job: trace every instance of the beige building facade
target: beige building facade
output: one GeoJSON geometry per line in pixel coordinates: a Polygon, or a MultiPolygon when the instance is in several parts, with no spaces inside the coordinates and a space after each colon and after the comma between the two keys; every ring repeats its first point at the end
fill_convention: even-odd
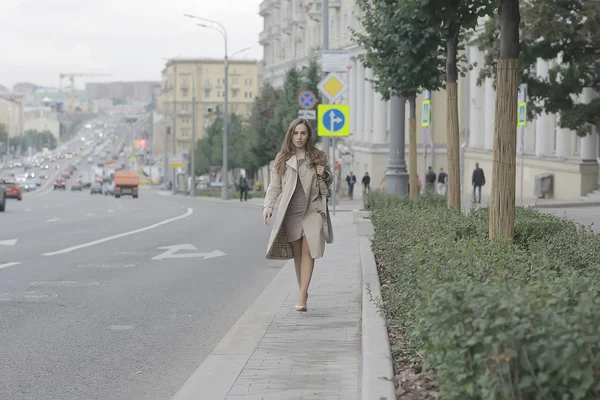
{"type": "MultiPolygon", "coordinates": [[[[371,184],[373,188],[383,187],[389,154],[390,115],[398,110],[391,109],[390,104],[374,91],[368,80],[373,77],[372,71],[364,67],[357,57],[365,51],[352,41],[351,29],[362,31],[359,18],[361,11],[355,0],[329,0],[329,49],[347,51],[350,57],[347,72],[339,74],[345,79],[348,89],[339,102],[349,104],[350,112],[350,137],[338,141],[339,154],[345,154],[337,160],[342,164],[342,174],[351,171],[360,179],[367,171],[371,176],[371,184]]],[[[264,27],[259,36],[259,42],[264,47],[265,80],[277,87],[282,87],[286,71],[293,67],[300,68],[307,66],[312,59],[320,60],[322,52],[322,0],[263,0],[259,7],[259,14],[263,17],[264,27]]],[[[447,169],[446,132],[446,91],[431,92],[431,125],[426,130],[420,125],[422,96],[417,99],[418,173],[421,179],[430,165],[438,172],[440,168],[447,169]],[[425,136],[427,145],[423,145],[425,136]]],[[[459,86],[459,106],[461,126],[464,121],[462,102],[464,94],[463,86],[459,86]]],[[[408,144],[408,123],[407,119],[405,140],[408,144]]],[[[408,105],[405,112],[408,118],[408,105]]],[[[408,145],[406,151],[408,157],[408,145]]]]}
{"type": "MultiPolygon", "coordinates": [[[[526,128],[518,128],[517,165],[517,197],[521,197],[521,186],[524,200],[537,197],[535,190],[536,178],[543,174],[551,174],[553,183],[552,191],[544,197],[570,201],[577,200],[598,188],[598,161],[600,153],[597,127],[593,128],[592,134],[581,138],[573,131],[559,127],[559,115],[544,113],[532,121],[528,121],[526,128]]],[[[480,69],[476,67],[469,74],[467,79],[468,103],[468,126],[467,145],[464,155],[464,190],[470,192],[472,172],[477,162],[484,170],[488,182],[481,191],[488,196],[491,190],[493,144],[496,94],[491,79],[486,79],[483,85],[477,87],[477,79],[480,69]]],[[[554,62],[537,60],[536,74],[542,78],[547,77],[554,62]]],[[[472,46],[469,50],[469,62],[483,64],[484,53],[472,46]]],[[[599,95],[592,90],[586,88],[577,100],[583,104],[589,103],[599,95]]]]}
{"type": "Polygon", "coordinates": [[[55,118],[51,118],[47,116],[37,117],[26,120],[24,124],[24,132],[31,130],[40,132],[47,131],[51,132],[57,141],[57,143],[60,143],[60,122],[55,118]]]}
{"type": "Polygon", "coordinates": [[[9,93],[0,95],[0,124],[4,125],[8,131],[10,137],[22,136],[24,125],[22,95],[9,93]]]}
{"type": "MultiPolygon", "coordinates": [[[[171,127],[176,136],[169,138],[169,154],[189,154],[192,147],[191,139],[192,135],[192,98],[195,91],[195,105],[196,139],[201,139],[214,119],[223,114],[225,93],[224,80],[224,61],[212,59],[173,59],[168,61],[162,73],[162,83],[163,91],[158,100],[157,111],[165,120],[163,124],[171,127]]],[[[234,113],[247,118],[251,112],[253,102],[259,91],[259,63],[254,60],[229,60],[229,113],[234,113]]]]}

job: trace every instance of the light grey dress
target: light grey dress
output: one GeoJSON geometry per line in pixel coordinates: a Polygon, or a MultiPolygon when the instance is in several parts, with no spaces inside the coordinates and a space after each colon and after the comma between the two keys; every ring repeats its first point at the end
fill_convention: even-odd
{"type": "Polygon", "coordinates": [[[303,219],[307,210],[308,202],[305,192],[300,179],[301,174],[307,167],[305,164],[306,160],[301,158],[298,162],[298,175],[295,189],[289,203],[283,223],[286,234],[289,242],[292,242],[301,239],[304,235],[304,230],[302,224],[303,219]]]}

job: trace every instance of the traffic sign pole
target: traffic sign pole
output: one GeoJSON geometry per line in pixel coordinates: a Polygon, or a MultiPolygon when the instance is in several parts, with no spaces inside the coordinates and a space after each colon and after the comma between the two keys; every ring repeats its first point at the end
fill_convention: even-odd
{"type": "Polygon", "coordinates": [[[520,84],[519,90],[520,104],[525,103],[523,112],[524,114],[523,119],[523,123],[519,123],[521,130],[521,135],[520,139],[521,145],[521,152],[520,156],[521,160],[520,173],[520,203],[522,207],[524,204],[524,147],[525,129],[527,122],[526,110],[527,94],[527,84],[520,84]]]}
{"type": "MultiPolygon", "coordinates": [[[[322,3],[322,50],[325,51],[329,50],[329,0],[323,0],[322,3]]],[[[328,157],[329,155],[330,140],[326,136],[323,140],[323,149],[328,157]]],[[[322,96],[322,104],[326,104],[328,101],[326,96],[322,96]]],[[[331,161],[334,166],[335,164],[335,158],[331,161]]],[[[324,76],[326,71],[322,71],[324,76]]],[[[334,202],[334,208],[335,206],[335,200],[334,202]]]]}

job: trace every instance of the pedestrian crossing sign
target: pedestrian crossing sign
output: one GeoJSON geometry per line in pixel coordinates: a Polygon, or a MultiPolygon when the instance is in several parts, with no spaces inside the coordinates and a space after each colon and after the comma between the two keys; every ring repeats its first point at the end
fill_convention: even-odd
{"type": "Polygon", "coordinates": [[[518,108],[518,126],[521,127],[525,127],[527,124],[527,103],[525,102],[520,102],[518,108]]]}
{"type": "Polygon", "coordinates": [[[431,110],[430,105],[431,101],[429,100],[423,100],[422,107],[422,127],[429,127],[430,125],[431,110]]]}

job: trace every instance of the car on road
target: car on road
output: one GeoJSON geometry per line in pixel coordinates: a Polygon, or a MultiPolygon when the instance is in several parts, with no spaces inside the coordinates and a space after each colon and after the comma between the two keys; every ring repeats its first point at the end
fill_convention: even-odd
{"type": "Polygon", "coordinates": [[[91,184],[90,189],[90,194],[103,194],[102,188],[102,184],[98,182],[95,182],[91,184]]]}
{"type": "Polygon", "coordinates": [[[71,185],[71,191],[82,191],[83,189],[82,184],[80,182],[76,182],[71,185]]]}
{"type": "Polygon", "coordinates": [[[53,182],[53,190],[66,190],[66,181],[64,180],[57,180],[53,182]]]}
{"type": "Polygon", "coordinates": [[[123,195],[130,195],[134,198],[138,198],[139,177],[137,173],[129,172],[117,172],[114,176],[114,183],[115,187],[114,192],[114,197],[119,198],[123,195]]]}
{"type": "Polygon", "coordinates": [[[114,196],[115,191],[114,189],[115,187],[113,183],[105,181],[105,182],[103,185],[103,191],[105,196],[112,195],[110,196],[114,196]]]}
{"type": "Polygon", "coordinates": [[[6,198],[13,198],[18,200],[19,201],[23,200],[22,199],[22,192],[19,186],[16,182],[10,181],[0,181],[0,186],[4,186],[6,198]]]}

